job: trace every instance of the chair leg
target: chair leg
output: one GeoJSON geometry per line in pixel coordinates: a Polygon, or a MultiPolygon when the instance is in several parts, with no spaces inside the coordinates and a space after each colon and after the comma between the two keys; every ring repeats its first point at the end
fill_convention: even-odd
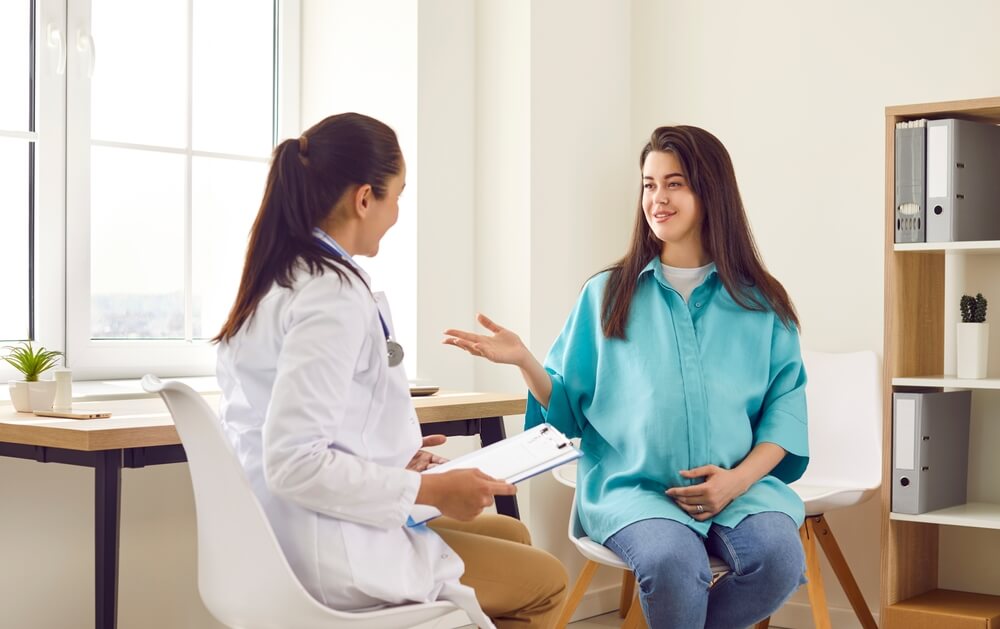
{"type": "Polygon", "coordinates": [[[865,629],[878,629],[876,624],[864,598],[851,572],[830,528],[822,514],[808,518],[815,538],[819,542],[831,565],[857,617],[865,629]]]}
{"type": "Polygon", "coordinates": [[[808,581],[807,588],[814,621],[815,629],[831,629],[831,625],[825,595],[820,568],[820,564],[815,541],[816,534],[813,528],[812,519],[807,518],[799,530],[806,561],[806,574],[808,581]]]}
{"type": "Polygon", "coordinates": [[[770,617],[769,617],[760,621],[754,625],[754,629],[769,629],[769,625],[770,617]]]}
{"type": "Polygon", "coordinates": [[[598,566],[596,562],[588,560],[582,569],[574,585],[573,589],[563,607],[563,610],[555,625],[556,629],[564,629],[567,625],[580,602],[584,596],[598,566]]]}
{"type": "Polygon", "coordinates": [[[628,570],[623,570],[620,598],[620,604],[618,613],[620,618],[625,618],[630,609],[634,593],[635,579],[634,574],[628,570]]]}
{"type": "Polygon", "coordinates": [[[646,629],[645,619],[643,614],[638,592],[636,592],[631,602],[628,613],[620,629],[646,629]]]}

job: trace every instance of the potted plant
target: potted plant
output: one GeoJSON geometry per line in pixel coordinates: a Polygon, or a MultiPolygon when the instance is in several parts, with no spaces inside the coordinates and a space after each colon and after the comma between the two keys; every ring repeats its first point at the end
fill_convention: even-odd
{"type": "Polygon", "coordinates": [[[958,323],[956,350],[957,366],[957,378],[986,378],[988,362],[988,349],[989,327],[985,321],[986,317],[987,301],[979,292],[975,298],[968,295],[962,295],[960,302],[960,308],[963,322],[958,323]]]}
{"type": "Polygon", "coordinates": [[[34,410],[50,410],[55,396],[56,384],[54,380],[39,380],[39,375],[56,365],[61,352],[47,350],[43,347],[34,347],[31,342],[23,342],[18,346],[7,346],[8,353],[2,358],[23,375],[23,380],[9,380],[10,397],[15,410],[19,412],[30,412],[34,410]]]}

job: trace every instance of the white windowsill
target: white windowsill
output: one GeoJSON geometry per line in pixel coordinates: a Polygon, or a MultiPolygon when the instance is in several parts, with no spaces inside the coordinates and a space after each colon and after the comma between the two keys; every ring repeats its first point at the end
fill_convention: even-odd
{"type": "MultiPolygon", "coordinates": [[[[141,379],[125,379],[121,380],[73,381],[73,401],[78,402],[144,398],[151,398],[157,396],[146,392],[141,388],[141,379]]],[[[187,377],[169,378],[187,384],[201,394],[216,394],[220,392],[217,380],[214,376],[204,376],[200,377],[187,377]]],[[[8,386],[0,386],[0,402],[9,401],[10,397],[8,386]]]]}

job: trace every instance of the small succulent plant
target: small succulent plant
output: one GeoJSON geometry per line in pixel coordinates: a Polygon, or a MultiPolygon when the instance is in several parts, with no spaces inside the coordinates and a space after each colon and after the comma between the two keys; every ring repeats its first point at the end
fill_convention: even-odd
{"type": "Polygon", "coordinates": [[[985,322],[987,307],[987,301],[981,293],[977,293],[976,297],[972,297],[968,295],[962,295],[960,302],[960,307],[963,323],[981,323],[985,322]]]}

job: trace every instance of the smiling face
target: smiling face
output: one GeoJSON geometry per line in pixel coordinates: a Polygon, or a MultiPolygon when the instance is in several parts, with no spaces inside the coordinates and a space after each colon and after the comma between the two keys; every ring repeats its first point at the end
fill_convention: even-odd
{"type": "MultiPolygon", "coordinates": [[[[668,257],[701,259],[703,250],[701,236],[703,214],[700,202],[691,187],[676,155],[670,152],[652,151],[646,156],[642,169],[643,192],[641,204],[647,223],[655,236],[664,243],[660,258],[669,265],[668,257]]],[[[687,266],[687,264],[675,264],[675,266],[687,266]]]]}

